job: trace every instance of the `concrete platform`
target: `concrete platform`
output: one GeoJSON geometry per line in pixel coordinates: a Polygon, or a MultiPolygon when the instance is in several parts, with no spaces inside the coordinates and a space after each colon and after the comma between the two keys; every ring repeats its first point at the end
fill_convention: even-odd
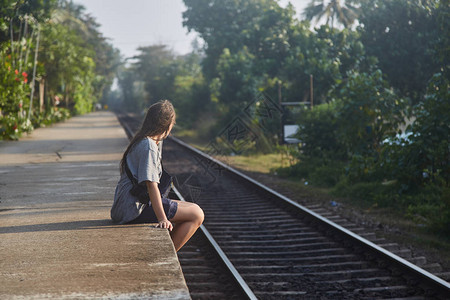
{"type": "Polygon", "coordinates": [[[0,299],[40,299],[44,298],[65,299],[191,299],[174,248],[167,230],[154,228],[148,225],[117,225],[111,222],[109,214],[115,186],[119,177],[118,164],[128,141],[114,114],[110,112],[98,112],[76,117],[51,127],[37,129],[31,135],[16,142],[0,142],[0,299]]]}

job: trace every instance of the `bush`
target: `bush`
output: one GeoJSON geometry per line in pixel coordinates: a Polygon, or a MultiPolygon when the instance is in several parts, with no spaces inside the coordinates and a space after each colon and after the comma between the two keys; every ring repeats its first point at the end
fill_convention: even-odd
{"type": "Polygon", "coordinates": [[[417,224],[424,227],[428,231],[444,235],[449,236],[450,232],[450,189],[441,187],[434,185],[428,185],[415,192],[406,193],[401,191],[400,184],[395,181],[382,183],[380,182],[360,182],[352,184],[346,178],[335,185],[331,192],[335,196],[348,198],[364,207],[394,208],[398,211],[417,224]]]}
{"type": "Polygon", "coordinates": [[[8,52],[6,45],[0,45],[0,139],[11,139],[15,140],[19,138],[23,132],[28,132],[33,129],[30,122],[26,119],[26,114],[29,103],[30,87],[28,84],[28,74],[25,72],[14,68],[11,56],[8,52]]]}
{"type": "Polygon", "coordinates": [[[284,167],[275,169],[274,172],[281,177],[290,178],[303,179],[307,178],[308,175],[310,170],[307,165],[299,162],[289,167],[284,167]]]}
{"type": "Polygon", "coordinates": [[[381,207],[388,207],[395,208],[417,223],[424,225],[427,230],[442,234],[448,234],[450,230],[450,202],[449,198],[450,156],[450,103],[449,82],[447,78],[441,74],[435,74],[431,80],[426,97],[414,108],[416,119],[414,123],[407,128],[407,136],[392,138],[390,143],[383,144],[379,156],[376,152],[370,155],[353,155],[346,172],[347,177],[333,189],[334,194],[353,198],[363,202],[381,207]]]}
{"type": "Polygon", "coordinates": [[[367,207],[393,208],[416,222],[424,225],[427,230],[448,236],[450,232],[450,197],[449,193],[450,169],[450,82],[446,76],[439,73],[434,75],[430,81],[427,93],[423,100],[414,108],[415,122],[406,129],[407,137],[396,137],[399,133],[398,128],[404,121],[406,101],[398,98],[383,79],[380,70],[369,74],[350,73],[348,79],[336,86],[331,94],[334,98],[333,102],[317,106],[310,110],[305,110],[298,121],[300,127],[298,137],[302,142],[298,163],[289,168],[283,168],[276,170],[281,176],[300,178],[315,186],[326,187],[333,187],[332,194],[352,199],[367,207]]]}
{"type": "Polygon", "coordinates": [[[405,191],[417,189],[431,183],[441,186],[449,186],[450,174],[450,142],[449,138],[450,134],[450,87],[449,80],[439,73],[434,75],[430,82],[427,94],[424,100],[415,107],[416,121],[406,129],[410,136],[406,139],[398,138],[395,142],[390,145],[386,145],[384,152],[384,163],[392,178],[398,179],[404,187],[405,191]]]}
{"type": "Polygon", "coordinates": [[[35,114],[33,117],[33,123],[36,127],[47,126],[57,122],[63,121],[67,119],[71,116],[69,109],[51,107],[49,110],[44,113],[39,114],[39,113],[35,114]]]}
{"type": "Polygon", "coordinates": [[[442,188],[435,185],[427,185],[419,194],[406,196],[408,204],[407,212],[407,216],[414,220],[417,223],[425,225],[429,231],[439,233],[446,237],[450,236],[450,188],[442,188]]]}
{"type": "Polygon", "coordinates": [[[395,185],[389,184],[384,184],[380,182],[366,182],[350,183],[347,176],[332,188],[331,193],[336,196],[348,198],[358,202],[364,206],[387,207],[400,207],[400,203],[397,198],[395,185]]]}
{"type": "Polygon", "coordinates": [[[18,140],[23,133],[28,133],[33,130],[33,126],[29,119],[20,117],[16,115],[6,115],[1,118],[0,123],[0,135],[1,139],[6,140],[18,140]]]}
{"type": "Polygon", "coordinates": [[[329,165],[325,165],[315,168],[309,175],[309,181],[314,185],[321,187],[332,187],[336,185],[340,180],[343,175],[343,164],[338,162],[334,162],[334,163],[329,165]]]}
{"type": "Polygon", "coordinates": [[[355,155],[371,156],[376,155],[380,152],[384,140],[390,136],[395,136],[399,127],[404,121],[406,101],[398,97],[383,78],[382,72],[378,70],[372,73],[364,73],[350,72],[346,80],[335,86],[331,94],[336,101],[336,113],[337,137],[344,146],[346,151],[350,156],[355,155]]]}
{"type": "Polygon", "coordinates": [[[345,158],[346,154],[346,150],[340,140],[339,137],[337,125],[338,120],[337,117],[338,112],[336,108],[338,102],[334,102],[326,104],[321,104],[314,107],[310,110],[305,108],[302,112],[297,122],[299,126],[299,130],[296,137],[301,140],[302,145],[301,146],[302,155],[309,157],[331,157],[341,159],[345,158]]]}

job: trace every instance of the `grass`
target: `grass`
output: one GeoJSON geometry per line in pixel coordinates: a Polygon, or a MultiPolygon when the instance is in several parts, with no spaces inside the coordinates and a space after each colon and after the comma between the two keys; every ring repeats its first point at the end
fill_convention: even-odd
{"type": "Polygon", "coordinates": [[[285,167],[289,166],[289,162],[282,154],[276,153],[269,154],[242,155],[228,156],[221,159],[226,163],[234,167],[245,171],[256,172],[264,174],[271,174],[272,170],[281,166],[285,167]]]}
{"type": "MultiPolygon", "coordinates": [[[[272,153],[268,154],[239,155],[215,157],[225,163],[242,170],[247,171],[256,172],[264,174],[268,174],[272,172],[272,170],[281,167],[289,167],[292,160],[287,154],[281,153],[272,153]]],[[[205,142],[198,138],[198,137],[194,130],[178,129],[175,133],[176,137],[181,139],[185,142],[203,151],[207,150],[205,142]]]]}

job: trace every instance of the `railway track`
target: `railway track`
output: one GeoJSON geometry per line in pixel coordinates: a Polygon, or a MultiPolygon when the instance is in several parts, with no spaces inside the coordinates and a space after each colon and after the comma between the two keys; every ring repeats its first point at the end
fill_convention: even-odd
{"type": "MultiPolygon", "coordinates": [[[[172,137],[164,143],[164,165],[175,178],[177,197],[198,203],[205,213],[204,229],[221,248],[214,250],[199,233],[178,254],[193,299],[223,299],[255,297],[259,299],[447,299],[450,294],[450,285],[445,281],[421,269],[392,253],[376,245],[376,238],[372,237],[372,243],[363,237],[373,235],[358,228],[345,228],[292,201],[217,161],[213,162],[196,150],[172,137]],[[239,279],[231,279],[233,274],[224,268],[230,263],[251,291],[245,294],[235,283],[239,279]],[[229,261],[222,262],[215,253],[221,253],[229,261]],[[235,295],[226,294],[231,290],[236,291],[235,295]],[[358,231],[358,236],[351,231],[358,231]]],[[[120,122],[130,124],[136,121],[122,117],[120,122]]]]}

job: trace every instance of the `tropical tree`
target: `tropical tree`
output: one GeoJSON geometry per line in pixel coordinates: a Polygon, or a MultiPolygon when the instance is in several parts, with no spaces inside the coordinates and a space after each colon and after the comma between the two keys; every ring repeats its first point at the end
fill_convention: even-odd
{"type": "Polygon", "coordinates": [[[33,59],[39,38],[39,22],[43,22],[49,17],[51,9],[56,1],[22,1],[2,0],[0,3],[0,138],[15,139],[19,138],[22,132],[27,132],[33,129],[30,119],[32,94],[33,88],[30,88],[30,82],[34,84],[34,76],[33,67],[36,68],[36,60],[33,59]]]}
{"type": "Polygon", "coordinates": [[[177,73],[178,67],[175,61],[175,56],[173,52],[168,49],[166,45],[152,45],[150,46],[140,47],[137,49],[141,52],[136,57],[136,62],[134,63],[134,67],[137,73],[140,77],[140,81],[144,82],[147,95],[147,105],[149,105],[163,99],[171,98],[172,89],[174,80],[177,73]]]}
{"type": "MultiPolygon", "coordinates": [[[[31,19],[36,22],[43,22],[49,18],[52,10],[55,7],[57,0],[24,0],[20,1],[14,0],[0,0],[0,43],[10,40],[11,41],[18,41],[20,36],[24,38],[27,26],[26,23],[31,19]]],[[[13,48],[11,52],[14,52],[13,48]]]]}
{"type": "Polygon", "coordinates": [[[198,48],[194,48],[193,52],[186,55],[177,57],[176,62],[178,69],[174,82],[173,92],[171,96],[171,99],[177,111],[177,123],[188,128],[195,126],[198,128],[204,127],[201,123],[208,119],[211,120],[212,116],[211,112],[214,106],[211,100],[209,87],[202,73],[201,66],[202,55],[198,48]]]}
{"type": "Polygon", "coordinates": [[[448,66],[444,70],[445,74],[449,75],[450,69],[450,17],[450,4],[449,0],[442,0],[437,3],[436,8],[436,18],[438,30],[438,40],[435,46],[435,50],[437,54],[437,57],[443,66],[448,66]]]}
{"type": "Polygon", "coordinates": [[[183,14],[183,24],[189,31],[195,30],[205,42],[205,57],[202,64],[205,77],[209,82],[218,76],[217,66],[225,48],[233,54],[239,52],[245,45],[251,54],[255,55],[259,62],[259,74],[268,73],[272,76],[277,73],[282,65],[283,58],[289,50],[289,32],[293,19],[294,11],[292,5],[285,8],[280,7],[276,0],[210,0],[206,1],[198,0],[184,0],[187,9],[183,14]]]}
{"type": "Polygon", "coordinates": [[[118,84],[120,88],[121,94],[122,105],[121,109],[128,111],[135,112],[139,112],[147,106],[147,95],[145,91],[144,83],[141,79],[141,77],[136,70],[136,66],[132,65],[127,68],[120,69],[117,76],[118,80],[118,84]]]}
{"type": "Polygon", "coordinates": [[[345,146],[350,156],[354,155],[371,156],[377,157],[381,151],[382,144],[386,138],[395,136],[398,132],[400,125],[404,123],[404,111],[406,104],[405,100],[398,97],[383,77],[381,70],[377,70],[371,73],[360,73],[353,71],[349,72],[347,79],[335,87],[331,93],[334,99],[339,102],[337,109],[338,117],[339,137],[345,146]]]}
{"type": "Polygon", "coordinates": [[[428,183],[432,183],[442,186],[450,186],[450,100],[450,80],[441,73],[437,73],[430,80],[424,100],[419,104],[416,110],[415,121],[407,128],[408,138],[403,137],[399,138],[391,145],[387,149],[387,154],[386,165],[390,165],[390,169],[394,178],[398,179],[405,189],[415,190],[419,187],[428,183]]]}
{"type": "MultiPolygon", "coordinates": [[[[52,99],[52,103],[46,102],[48,106],[53,106],[53,100],[60,98],[66,108],[72,108],[76,105],[75,96],[78,90],[86,88],[85,86],[91,87],[91,82],[95,68],[95,64],[92,59],[93,54],[92,50],[84,47],[81,38],[73,31],[67,27],[60,24],[53,24],[51,23],[43,27],[43,36],[41,46],[41,50],[40,61],[44,67],[41,70],[41,80],[44,80],[48,93],[47,101],[52,99]]],[[[82,101],[86,100],[93,103],[92,94],[92,90],[90,95],[88,95],[88,99],[76,98],[82,101]]]]}
{"type": "Polygon", "coordinates": [[[107,43],[98,30],[98,25],[92,17],[84,14],[84,7],[75,4],[71,1],[42,0],[30,1],[0,0],[0,134],[2,138],[18,138],[22,132],[28,131],[42,123],[47,124],[68,116],[70,111],[56,108],[56,104],[61,100],[75,113],[88,112],[112,83],[118,52],[107,43]]]}
{"type": "Polygon", "coordinates": [[[203,55],[196,50],[184,56],[177,56],[165,45],[157,44],[138,48],[140,53],[133,58],[134,62],[130,64],[121,66],[118,75],[118,81],[123,100],[122,103],[123,109],[130,111],[140,112],[151,104],[162,99],[169,99],[173,102],[177,112],[177,123],[186,126],[190,126],[194,123],[198,123],[203,120],[198,116],[207,112],[211,103],[209,87],[203,76],[200,63],[203,55]]]}
{"type": "Polygon", "coordinates": [[[303,15],[307,20],[311,21],[315,19],[317,24],[320,20],[324,19],[326,20],[326,24],[333,28],[336,23],[342,24],[344,27],[349,28],[354,22],[358,18],[359,12],[359,8],[352,3],[355,1],[347,0],[329,0],[327,5],[327,1],[323,0],[312,0],[305,9],[303,15]]]}
{"type": "Polygon", "coordinates": [[[221,103],[225,104],[229,107],[234,105],[236,109],[243,109],[247,103],[253,101],[257,90],[258,76],[256,76],[253,70],[256,64],[255,56],[251,54],[244,45],[244,48],[234,54],[226,48],[220,57],[217,68],[219,73],[215,83],[219,85],[219,91],[218,98],[221,103]]]}
{"type": "Polygon", "coordinates": [[[420,102],[426,90],[427,81],[445,65],[438,59],[445,56],[443,51],[449,47],[442,42],[446,39],[445,23],[448,19],[449,5],[443,5],[445,1],[433,0],[394,0],[390,1],[378,0],[366,0],[361,2],[361,14],[359,18],[360,25],[358,29],[361,34],[361,41],[364,45],[368,55],[377,57],[380,68],[386,76],[390,84],[401,92],[402,96],[410,98],[413,104],[420,102]],[[440,13],[446,11],[447,18],[439,18],[440,13]],[[440,30],[440,24],[444,25],[440,30]]]}
{"type": "Polygon", "coordinates": [[[111,86],[116,73],[116,69],[120,61],[120,52],[108,43],[106,38],[99,31],[100,26],[93,17],[85,13],[85,7],[77,4],[71,1],[62,1],[58,7],[53,11],[51,21],[55,24],[60,24],[64,26],[81,38],[80,43],[84,48],[92,50],[90,55],[95,63],[95,73],[98,75],[93,83],[93,91],[96,99],[100,99],[105,91],[109,90],[109,86],[111,86]]]}

